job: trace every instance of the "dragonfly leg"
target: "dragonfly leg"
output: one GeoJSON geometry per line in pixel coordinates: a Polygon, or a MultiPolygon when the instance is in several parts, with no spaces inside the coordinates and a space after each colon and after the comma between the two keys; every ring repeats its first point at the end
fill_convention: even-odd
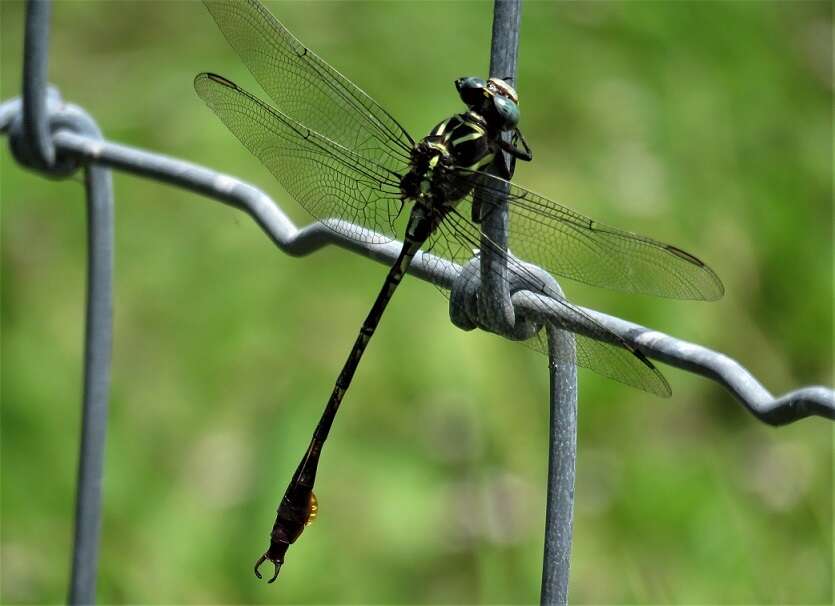
{"type": "Polygon", "coordinates": [[[514,158],[524,161],[532,161],[532,152],[526,140],[519,129],[517,127],[513,132],[511,140],[499,139],[499,145],[501,149],[509,154],[514,158]],[[521,143],[522,148],[518,147],[516,143],[521,143]]]}

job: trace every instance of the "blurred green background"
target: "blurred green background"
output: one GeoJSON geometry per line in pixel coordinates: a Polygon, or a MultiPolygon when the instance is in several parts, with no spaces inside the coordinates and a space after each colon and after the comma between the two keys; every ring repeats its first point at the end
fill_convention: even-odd
{"type": "MultiPolygon", "coordinates": [[[[448,323],[446,301],[429,284],[406,279],[371,345],[329,441],[318,478],[320,518],[291,550],[279,584],[268,586],[252,577],[251,564],[266,546],[276,504],[310,435],[342,362],[387,269],[334,248],[301,260],[280,254],[247,216],[226,207],[152,181],[116,174],[115,342],[98,596],[104,603],[536,603],[539,591],[546,471],[548,381],[544,357],[489,335],[459,332],[448,323]]],[[[569,296],[582,303],[728,353],[777,394],[808,384],[832,385],[832,6],[818,2],[526,3],[523,10],[519,83],[524,128],[536,160],[517,169],[516,181],[601,220],[674,243],[701,256],[722,276],[728,295],[712,304],[659,300],[564,284],[569,296]]],[[[667,368],[674,398],[663,401],[582,371],[575,526],[570,598],[575,603],[830,604],[833,597],[832,424],[816,418],[778,429],[762,426],[712,382],[667,368]]],[[[81,390],[85,236],[84,194],[80,180],[50,181],[22,169],[2,151],[2,602],[62,602],[68,583],[81,390]]],[[[54,5],[50,76],[66,98],[88,109],[110,139],[198,162],[248,180],[270,192],[300,225],[310,220],[196,97],[193,74],[210,69],[258,89],[201,5],[195,2],[64,2],[54,5]]],[[[486,72],[492,5],[482,2],[270,3],[270,8],[295,34],[389,109],[416,137],[459,109],[452,79],[486,72]]],[[[23,4],[2,1],[2,98],[19,94],[23,4]]]]}

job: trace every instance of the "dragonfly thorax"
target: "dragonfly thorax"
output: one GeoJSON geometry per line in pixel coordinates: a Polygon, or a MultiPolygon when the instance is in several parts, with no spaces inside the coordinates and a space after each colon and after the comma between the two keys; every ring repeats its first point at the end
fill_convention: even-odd
{"type": "Polygon", "coordinates": [[[491,163],[496,153],[496,144],[494,139],[488,135],[487,123],[480,115],[472,111],[450,117],[435,126],[428,136],[424,137],[412,150],[409,170],[401,180],[400,186],[403,197],[439,209],[453,206],[472,190],[471,179],[462,177],[461,170],[477,171],[491,163]]]}

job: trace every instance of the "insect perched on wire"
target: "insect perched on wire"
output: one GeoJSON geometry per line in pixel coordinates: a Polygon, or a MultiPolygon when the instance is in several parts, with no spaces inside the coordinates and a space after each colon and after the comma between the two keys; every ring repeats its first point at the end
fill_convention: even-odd
{"type": "MultiPolygon", "coordinates": [[[[404,208],[410,208],[402,248],[358,334],[307,449],[279,505],[269,547],[256,563],[255,574],[266,559],[274,563],[274,582],[289,548],[316,514],[318,506],[313,490],[320,454],[336,414],[364,352],[387,305],[416,253],[422,248],[431,250],[433,257],[465,263],[481,251],[496,255],[506,266],[498,278],[546,295],[584,320],[586,334],[576,334],[576,364],[645,391],[664,396],[671,394],[666,380],[640,350],[624,342],[548,286],[519,257],[564,277],[597,286],[673,298],[711,300],[721,298],[724,288],[715,273],[697,258],[674,246],[604,225],[484,170],[505,153],[516,159],[531,160],[531,152],[517,125],[520,118],[517,93],[505,79],[466,77],[454,82],[466,111],[441,121],[427,136],[416,142],[394,118],[373,99],[302,44],[256,0],[204,0],[223,34],[273,101],[271,106],[220,75],[205,72],[195,77],[195,90],[232,132],[270,171],[284,188],[317,219],[342,219],[327,226],[368,244],[386,242],[396,238],[395,221],[404,208]],[[509,214],[508,243],[513,255],[481,233],[480,225],[503,203],[509,214]]],[[[546,353],[547,340],[539,330],[528,343],[546,353]]]]}

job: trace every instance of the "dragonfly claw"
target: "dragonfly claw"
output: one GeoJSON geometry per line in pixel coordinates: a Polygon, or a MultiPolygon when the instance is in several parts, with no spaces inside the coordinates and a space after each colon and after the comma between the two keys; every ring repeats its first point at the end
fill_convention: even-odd
{"type": "Polygon", "coordinates": [[[273,583],[277,579],[281,566],[282,562],[278,561],[269,558],[266,552],[256,561],[254,568],[255,575],[259,579],[263,578],[259,570],[260,566],[268,559],[272,562],[275,568],[273,577],[269,579],[268,583],[273,583]]]}

